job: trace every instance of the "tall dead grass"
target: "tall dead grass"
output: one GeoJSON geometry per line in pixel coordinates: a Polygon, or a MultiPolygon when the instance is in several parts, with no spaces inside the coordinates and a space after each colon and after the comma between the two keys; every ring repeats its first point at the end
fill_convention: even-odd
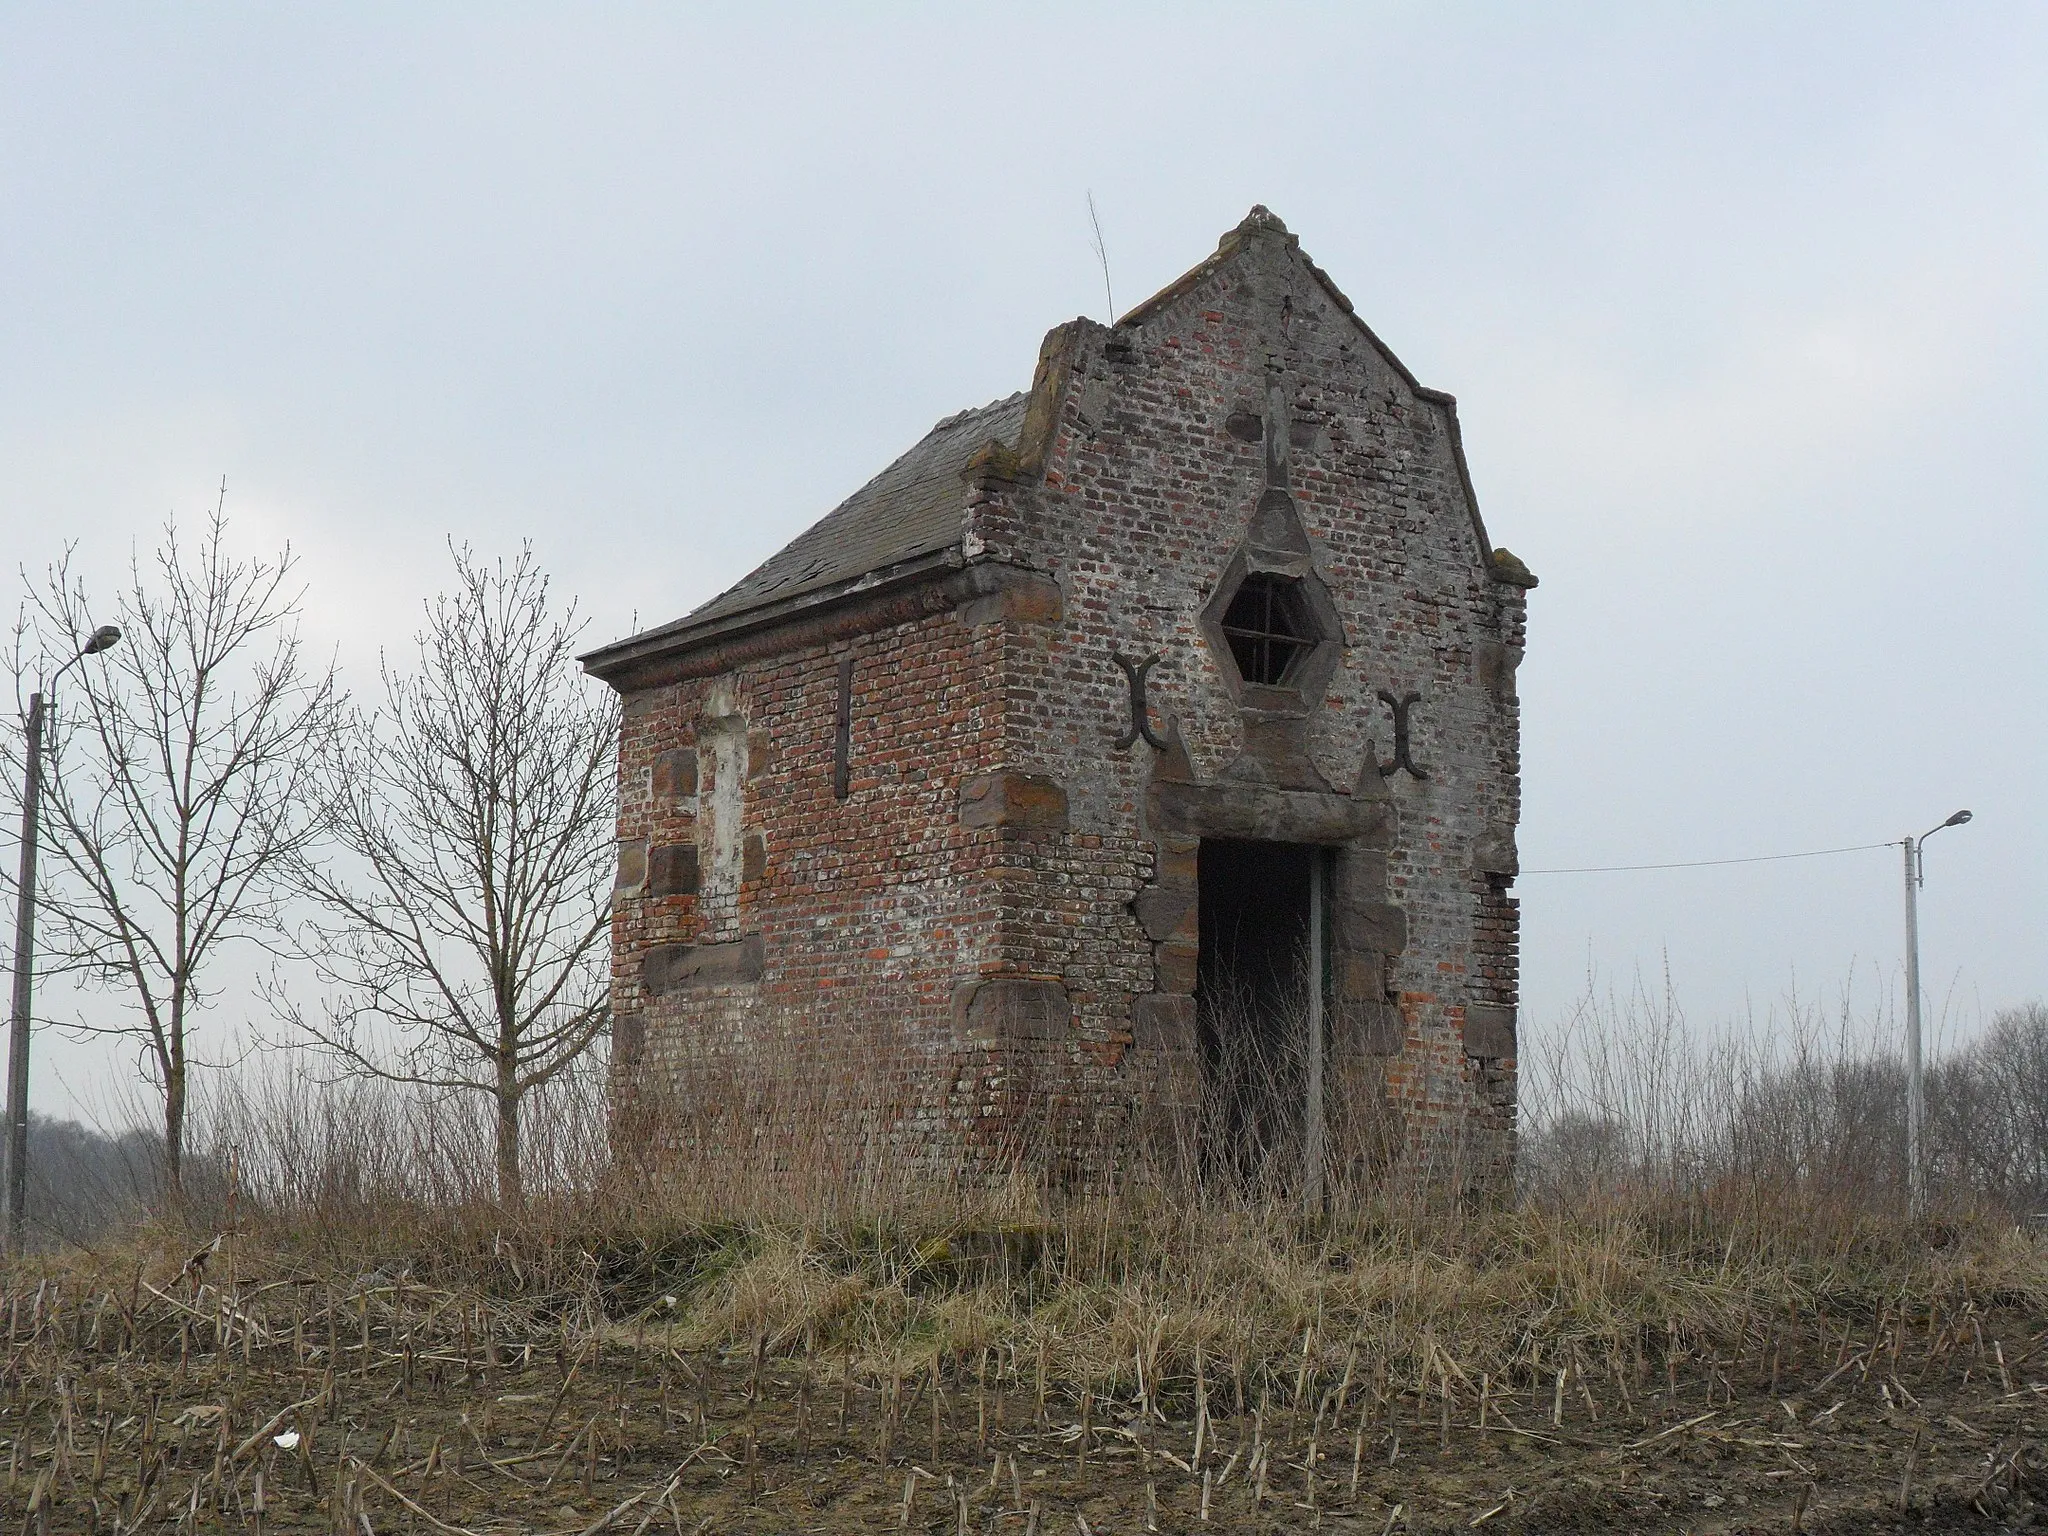
{"type": "Polygon", "coordinates": [[[1963,1151],[1943,1151],[1939,1218],[1915,1226],[1902,1217],[1889,1115],[1899,1087],[1874,1034],[1829,1021],[1770,1045],[1737,1037],[1698,1042],[1668,998],[1590,1001],[1567,1032],[1524,1064],[1526,1148],[1519,1199],[1473,1202],[1444,1167],[1334,1185],[1314,1211],[1281,1184],[1149,1169],[1108,1191],[1066,1189],[1035,1173],[1028,1147],[998,1146],[972,1178],[929,1166],[905,1137],[940,1109],[892,1097],[887,1084],[725,1072],[686,1085],[686,1099],[608,1122],[602,1062],[595,1059],[528,1105],[528,1201],[513,1211],[494,1202],[490,1125],[468,1105],[389,1085],[328,1083],[283,1069],[243,1078],[205,1102],[195,1142],[224,1178],[157,1233],[165,1252],[229,1225],[275,1269],[407,1272],[539,1312],[667,1331],[689,1348],[739,1343],[848,1352],[873,1367],[989,1348],[1042,1358],[1055,1378],[1113,1386],[1187,1372],[1198,1349],[1218,1379],[1253,1397],[1310,1355],[1326,1368],[1354,1354],[1387,1371],[1535,1379],[1560,1365],[1619,1369],[1671,1348],[1736,1357],[1814,1321],[1925,1313],[1977,1296],[2048,1310],[2048,1263],[2007,1192],[2013,1167],[2039,1164],[2024,1095],[2009,1091],[1993,1117],[1986,1085],[2048,1083],[2048,1014],[2035,1010],[1945,1063],[1940,1115],[1962,1124],[1974,1101],[2015,1152],[1999,1177],[1970,1179],[1963,1151]]]}

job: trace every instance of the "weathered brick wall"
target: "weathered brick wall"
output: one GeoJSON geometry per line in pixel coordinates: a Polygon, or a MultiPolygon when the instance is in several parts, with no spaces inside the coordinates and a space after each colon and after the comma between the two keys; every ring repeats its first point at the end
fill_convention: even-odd
{"type": "Polygon", "coordinates": [[[621,743],[621,879],[614,905],[615,1098],[624,1105],[657,1090],[754,1081],[764,1068],[815,1083],[861,1084],[862,1101],[849,1107],[874,1131],[907,1145],[928,1143],[951,1096],[934,1088],[976,1064],[963,1058],[951,1024],[954,987],[996,957],[1000,839],[960,825],[960,784],[994,757],[1001,727],[998,637],[942,611],[834,643],[816,643],[629,697],[621,743]],[[847,798],[833,793],[840,661],[853,660],[847,798]],[[736,834],[738,880],[727,894],[714,870],[725,821],[736,834]],[[674,954],[692,974],[662,976],[662,958],[674,954]]]}
{"type": "MultiPolygon", "coordinates": [[[[1209,835],[1314,844],[1329,848],[1330,1118],[1336,1166],[1394,1158],[1496,1180],[1512,1159],[1517,986],[1514,828],[1520,810],[1514,673],[1522,651],[1527,571],[1489,549],[1464,474],[1450,398],[1421,388],[1361,326],[1276,220],[1257,211],[1205,265],[1113,329],[1078,320],[1049,336],[1019,436],[976,453],[961,480],[962,543],[951,560],[878,596],[855,589],[734,644],[693,640],[627,697],[614,983],[616,1091],[622,1107],[725,1066],[824,1086],[825,1107],[870,1140],[943,1166],[1014,1150],[1056,1173],[1096,1180],[1184,1133],[1201,1091],[1196,1029],[1198,849],[1209,835]],[[1218,617],[1236,583],[1257,571],[1298,579],[1329,634],[1281,686],[1254,686],[1229,665],[1218,617]],[[1153,657],[1147,736],[1131,741],[1130,687],[1116,659],[1153,657]],[[841,666],[854,660],[846,798],[834,794],[841,666]],[[1398,761],[1396,711],[1408,719],[1407,766],[1398,761]]],[[[688,1136],[688,1116],[669,1115],[660,1135],[688,1136]]]]}

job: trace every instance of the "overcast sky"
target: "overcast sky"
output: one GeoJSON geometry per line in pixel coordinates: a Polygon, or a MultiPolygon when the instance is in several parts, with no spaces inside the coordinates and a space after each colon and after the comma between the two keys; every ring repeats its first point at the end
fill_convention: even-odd
{"type": "MultiPolygon", "coordinates": [[[[1087,224],[1093,190],[1121,310],[1200,260],[1255,201],[1271,206],[1422,381],[1455,393],[1488,529],[1536,570],[1523,694],[1527,869],[1760,855],[1895,840],[1968,805],[1978,820],[1934,842],[1923,911],[1928,986],[1960,1027],[2048,989],[2044,703],[2048,366],[2048,10],[2037,5],[884,7],[43,7],[0,11],[0,521],[7,566],[42,567],[70,540],[107,575],[172,512],[196,520],[225,475],[236,541],[303,554],[310,625],[361,688],[445,578],[448,538],[503,552],[528,539],[604,640],[673,617],[733,581],[951,411],[1024,388],[1048,327],[1108,307],[1087,224]]],[[[1902,971],[1897,850],[1727,869],[1524,878],[1525,1028],[1553,1027],[1587,977],[1669,976],[1699,1029],[1800,996],[1885,1007],[1902,971]]],[[[38,1100],[59,1109],[105,1053],[39,1046],[38,1100]]]]}

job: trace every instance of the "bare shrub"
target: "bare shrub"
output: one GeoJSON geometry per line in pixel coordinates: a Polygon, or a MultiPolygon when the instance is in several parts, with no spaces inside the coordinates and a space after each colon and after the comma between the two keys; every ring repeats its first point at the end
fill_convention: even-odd
{"type": "Polygon", "coordinates": [[[2031,1215],[2048,1207],[2048,1005],[2036,1002],[1996,1013],[1987,1032],[1951,1059],[1939,1063],[1929,1076],[1930,1179],[1937,1185],[1966,1188],[2009,1209],[2031,1215]]]}
{"type": "MultiPolygon", "coordinates": [[[[338,1233],[432,1221],[437,1211],[495,1211],[498,1197],[496,1123],[486,1101],[424,1085],[322,1069],[316,1056],[264,1057],[231,1078],[211,1079],[195,1116],[197,1143],[214,1166],[233,1169],[232,1185],[222,1182],[209,1209],[196,1213],[217,1224],[231,1219],[338,1233]]],[[[606,1119],[602,1057],[587,1057],[531,1092],[528,1105],[532,1127],[521,1148],[529,1189],[568,1202],[590,1198],[607,1174],[606,1119]]]]}
{"type": "MultiPolygon", "coordinates": [[[[1524,1064],[1524,1120],[1519,1180],[1525,1196],[1554,1204],[1614,1195],[1775,1205],[1806,1220],[1850,1225],[1902,1216],[1906,1201],[1905,1071],[1895,1021],[1883,1013],[1859,1017],[1844,1003],[1830,1014],[1796,1002],[1780,1017],[1704,1037],[1690,1028],[1667,987],[1655,994],[1639,982],[1627,993],[1589,988],[1564,1023],[1524,1064]]],[[[1934,1058],[1928,1070],[1925,1156],[1933,1198],[1950,1213],[1975,1208],[2021,1217],[2048,1200],[2048,1008],[2032,1004],[2000,1013],[1980,1039],[1934,1058]]]]}

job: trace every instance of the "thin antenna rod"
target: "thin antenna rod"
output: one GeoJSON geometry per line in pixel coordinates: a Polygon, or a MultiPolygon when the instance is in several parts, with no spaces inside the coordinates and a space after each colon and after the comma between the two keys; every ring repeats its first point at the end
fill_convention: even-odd
{"type": "Polygon", "coordinates": [[[1117,318],[1111,286],[1109,266],[1095,202],[1091,189],[1087,194],[1087,202],[1093,235],[1093,248],[1101,265],[1105,284],[1105,293],[1109,309],[1109,319],[1112,326],[1116,324],[1117,318]]]}

